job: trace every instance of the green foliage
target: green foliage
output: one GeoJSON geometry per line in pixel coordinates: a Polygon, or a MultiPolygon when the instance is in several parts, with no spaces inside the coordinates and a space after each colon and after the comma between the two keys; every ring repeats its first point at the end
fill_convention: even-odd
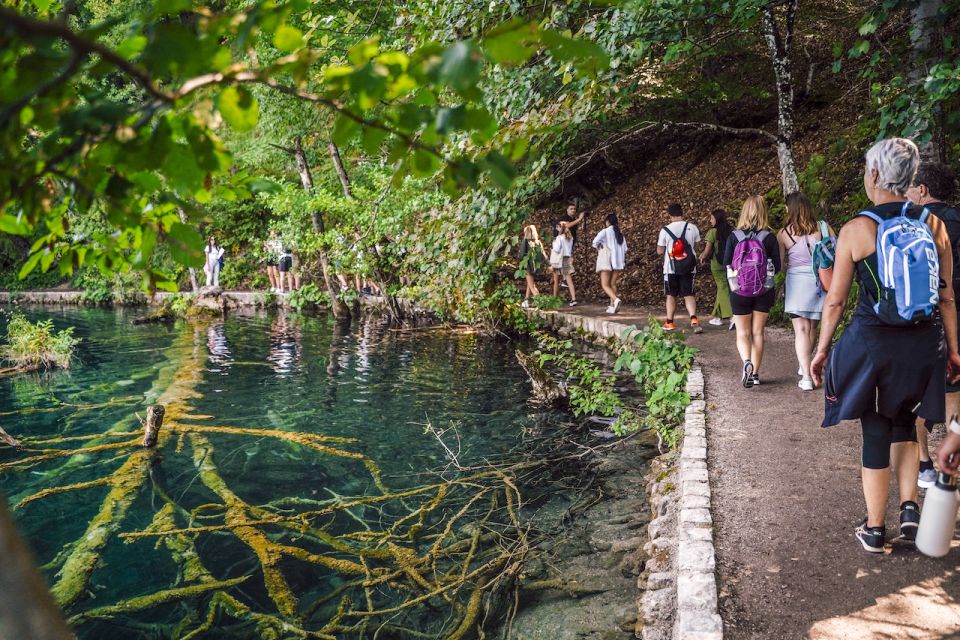
{"type": "Polygon", "coordinates": [[[319,307],[328,307],[330,304],[330,298],[326,291],[321,290],[316,284],[308,283],[289,293],[285,298],[286,302],[294,311],[301,312],[307,309],[319,307]]]}
{"type": "Polygon", "coordinates": [[[695,350],[682,343],[682,337],[673,332],[666,332],[656,321],[639,331],[632,327],[621,336],[622,350],[614,366],[615,371],[627,370],[641,386],[647,398],[646,403],[648,413],[642,417],[642,426],[655,429],[670,447],[674,447],[680,434],[676,428],[682,424],[685,409],[691,400],[685,390],[687,374],[692,366],[695,350]]]}
{"type": "Polygon", "coordinates": [[[625,406],[620,396],[615,390],[616,378],[604,372],[602,367],[575,352],[572,340],[562,340],[540,331],[533,334],[540,348],[535,352],[541,366],[550,363],[562,371],[568,384],[570,405],[575,415],[599,415],[607,417],[617,417],[611,428],[619,435],[635,431],[640,427],[640,419],[634,411],[625,406]]]}
{"type": "Polygon", "coordinates": [[[7,329],[7,344],[0,348],[0,358],[10,362],[17,368],[69,368],[74,349],[81,339],[73,337],[73,328],[69,327],[60,331],[55,331],[52,320],[48,319],[32,323],[19,313],[12,313],[9,318],[7,329]]]}
{"type": "Polygon", "coordinates": [[[562,297],[549,294],[541,294],[532,298],[531,303],[532,306],[538,309],[547,310],[554,310],[563,306],[564,302],[562,297]]]}

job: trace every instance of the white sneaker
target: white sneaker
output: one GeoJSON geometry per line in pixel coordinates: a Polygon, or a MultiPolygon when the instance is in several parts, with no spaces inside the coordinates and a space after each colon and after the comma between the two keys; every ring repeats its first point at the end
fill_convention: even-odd
{"type": "Polygon", "coordinates": [[[615,312],[615,308],[612,306],[608,306],[606,309],[606,313],[609,314],[614,314],[615,312]]]}
{"type": "Polygon", "coordinates": [[[808,378],[802,378],[798,383],[799,388],[804,391],[812,391],[815,387],[812,379],[808,378]]]}
{"type": "Polygon", "coordinates": [[[530,300],[524,299],[521,304],[521,308],[525,309],[529,309],[530,306],[529,301],[530,300]]]}
{"type": "Polygon", "coordinates": [[[722,326],[723,322],[720,318],[714,317],[708,321],[708,325],[709,324],[713,326],[722,326]]]}
{"type": "Polygon", "coordinates": [[[614,301],[613,308],[613,313],[617,313],[621,305],[622,301],[618,296],[614,301]]]}

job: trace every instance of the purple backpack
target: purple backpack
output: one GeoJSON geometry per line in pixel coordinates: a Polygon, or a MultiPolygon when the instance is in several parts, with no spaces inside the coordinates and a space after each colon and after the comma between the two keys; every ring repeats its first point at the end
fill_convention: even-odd
{"type": "Polygon", "coordinates": [[[769,234],[765,230],[758,233],[735,230],[733,234],[737,241],[730,267],[736,272],[736,289],[732,292],[744,297],[757,297],[769,290],[767,283],[767,256],[763,244],[763,239],[769,234]]]}

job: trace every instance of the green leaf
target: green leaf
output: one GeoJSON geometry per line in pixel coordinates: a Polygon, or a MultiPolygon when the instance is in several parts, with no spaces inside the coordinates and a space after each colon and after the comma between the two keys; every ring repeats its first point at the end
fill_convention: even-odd
{"type": "Polygon", "coordinates": [[[230,86],[223,89],[218,97],[217,103],[218,109],[225,121],[238,131],[248,131],[257,125],[259,118],[258,103],[252,94],[243,87],[230,86]]]}
{"type": "Polygon", "coordinates": [[[45,13],[49,8],[51,4],[51,0],[32,0],[34,4],[41,13],[45,13]]]}
{"type": "Polygon", "coordinates": [[[280,193],[282,189],[279,184],[268,179],[257,177],[250,180],[247,186],[251,192],[255,194],[264,193],[280,193]]]}
{"type": "Polygon", "coordinates": [[[121,42],[117,49],[117,53],[122,57],[129,60],[143,52],[148,42],[147,38],[142,35],[136,35],[128,38],[121,42]]]}
{"type": "Polygon", "coordinates": [[[534,23],[526,23],[520,20],[513,20],[499,26],[488,33],[482,42],[484,53],[493,61],[500,64],[510,64],[514,65],[526,62],[536,49],[528,44],[536,29],[534,23]]]}
{"type": "Polygon", "coordinates": [[[289,25],[284,24],[279,27],[274,34],[273,43],[276,48],[284,52],[291,52],[303,47],[304,41],[302,32],[298,29],[289,25]]]}
{"type": "Polygon", "coordinates": [[[354,119],[342,113],[337,117],[331,137],[334,143],[342,147],[348,144],[360,129],[360,124],[354,119]]]}
{"type": "Polygon", "coordinates": [[[203,239],[197,230],[192,227],[176,221],[167,233],[171,256],[179,263],[186,266],[198,267],[203,265],[203,239]]]}
{"type": "Polygon", "coordinates": [[[364,129],[362,137],[362,145],[365,152],[372,156],[379,154],[382,145],[388,134],[389,133],[381,129],[373,127],[368,127],[364,129]]]}
{"type": "Polygon", "coordinates": [[[490,173],[493,180],[503,189],[507,189],[512,185],[513,181],[517,174],[516,169],[510,161],[497,151],[491,151],[485,158],[484,163],[485,167],[490,173]]]}
{"type": "Polygon", "coordinates": [[[438,65],[431,71],[435,80],[447,85],[462,95],[472,94],[480,77],[481,67],[481,58],[475,44],[468,41],[460,41],[451,46],[444,52],[438,65]]]}
{"type": "Polygon", "coordinates": [[[608,68],[609,64],[609,56],[601,46],[590,40],[570,38],[554,30],[544,30],[541,35],[541,40],[555,59],[562,62],[573,62],[578,71],[593,73],[608,68]]]}

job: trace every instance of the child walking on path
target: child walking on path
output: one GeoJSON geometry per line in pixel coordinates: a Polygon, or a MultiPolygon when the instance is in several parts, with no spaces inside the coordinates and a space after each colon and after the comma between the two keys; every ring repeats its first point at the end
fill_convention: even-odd
{"type": "Polygon", "coordinates": [[[808,391],[815,389],[810,374],[810,365],[815,339],[816,326],[821,317],[825,293],[821,288],[813,268],[813,249],[822,238],[821,225],[833,237],[833,231],[824,223],[820,225],[814,216],[812,206],[805,195],[796,191],[786,197],[787,221],[776,237],[786,272],[784,310],[791,318],[795,336],[795,347],[799,366],[798,373],[801,377],[798,385],[801,390],[808,391]]]}
{"type": "Polygon", "coordinates": [[[670,222],[661,229],[658,239],[657,253],[664,256],[664,292],[666,296],[666,309],[667,319],[662,328],[669,331],[676,329],[674,319],[677,307],[677,298],[683,298],[694,333],[703,333],[697,316],[696,301],[694,287],[694,280],[696,272],[696,244],[701,241],[700,231],[696,225],[684,220],[682,206],[677,202],[666,207],[670,222]]]}
{"type": "Polygon", "coordinates": [[[566,222],[561,221],[556,223],[553,230],[554,238],[550,256],[550,265],[552,269],[553,287],[552,292],[555,297],[559,296],[561,277],[565,280],[570,294],[570,299],[568,306],[572,307],[577,305],[576,292],[572,276],[575,272],[573,265],[573,236],[566,222]]]}
{"type": "Polygon", "coordinates": [[[543,263],[547,261],[547,257],[535,225],[531,224],[523,228],[523,240],[520,245],[519,260],[519,268],[525,271],[525,277],[526,287],[524,299],[521,305],[524,309],[529,308],[530,298],[540,295],[534,279],[543,263]]]}
{"type": "Polygon", "coordinates": [[[731,304],[737,332],[737,348],[743,362],[741,380],[743,387],[748,388],[760,385],[759,369],[762,363],[767,318],[775,300],[773,276],[781,270],[780,253],[776,238],[769,228],[768,213],[764,199],[760,196],[750,196],[745,201],[735,230],[728,240],[723,262],[729,268],[728,275],[731,281],[731,304]]]}
{"type": "Polygon", "coordinates": [[[617,313],[622,302],[618,295],[617,284],[620,272],[624,269],[627,246],[625,239],[619,227],[617,216],[611,213],[606,216],[606,226],[596,236],[591,245],[598,250],[596,270],[600,275],[601,285],[611,301],[606,310],[606,313],[611,314],[617,313]]]}
{"type": "Polygon", "coordinates": [[[728,220],[726,211],[722,209],[716,209],[711,214],[711,227],[705,237],[705,247],[698,262],[702,266],[709,262],[711,273],[716,285],[716,292],[715,303],[711,313],[713,317],[709,320],[709,324],[716,326],[722,326],[724,322],[729,321],[729,330],[735,327],[733,320],[729,284],[726,277],[726,270],[721,261],[725,250],[727,240],[732,232],[732,228],[728,220]]]}

